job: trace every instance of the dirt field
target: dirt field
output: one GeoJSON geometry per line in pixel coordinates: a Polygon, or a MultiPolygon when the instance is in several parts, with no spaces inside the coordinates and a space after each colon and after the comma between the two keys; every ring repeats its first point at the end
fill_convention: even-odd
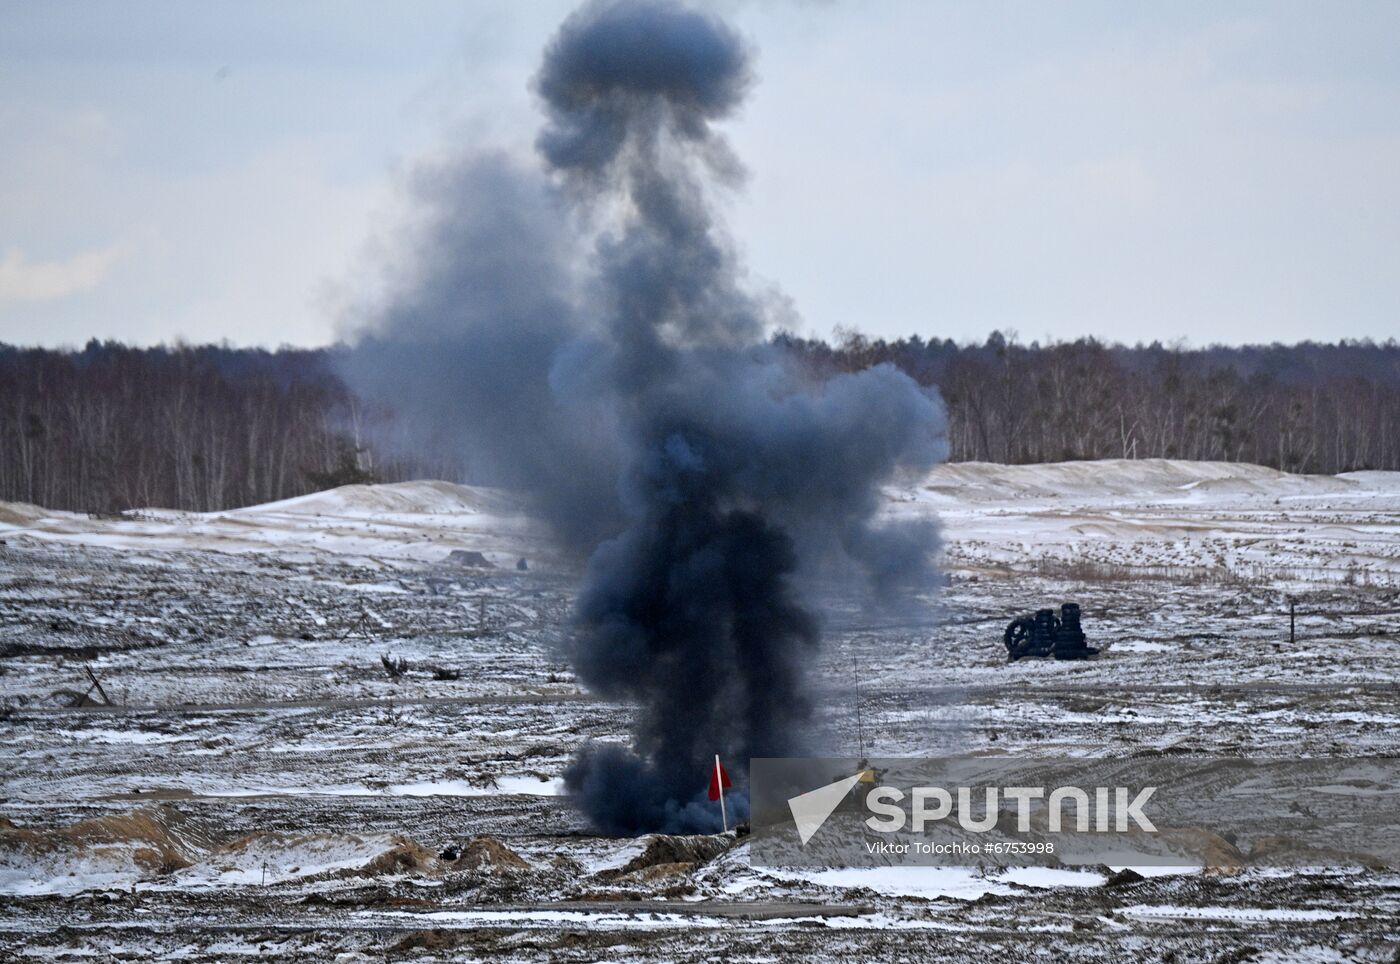
{"type": "MultiPolygon", "coordinates": [[[[1360,960],[1400,960],[1400,875],[1392,868],[1311,868],[1137,875],[1104,868],[798,872],[752,867],[744,842],[722,837],[614,839],[593,835],[560,793],[562,767],[585,740],[624,738],[630,710],[580,691],[560,650],[573,582],[497,495],[434,483],[352,490],[211,518],[158,513],[111,521],[0,506],[1,739],[0,957],[226,960],[278,956],[325,960],[601,959],[1360,960]],[[492,568],[444,564],[452,548],[484,552],[492,568]]],[[[1181,754],[1400,756],[1400,478],[1299,479],[1252,468],[1104,462],[1095,469],[955,467],[891,494],[890,512],[936,512],[947,521],[946,586],[932,623],[878,615],[837,599],[827,603],[821,742],[841,753],[856,750],[855,695],[848,667],[858,659],[865,738],[883,756],[994,752],[1070,756],[1181,754]],[[1006,662],[1000,630],[1018,611],[1077,600],[1092,643],[1109,649],[1093,663],[1006,662]],[[1290,644],[1286,595],[1297,598],[1296,640],[1290,644]]]]}

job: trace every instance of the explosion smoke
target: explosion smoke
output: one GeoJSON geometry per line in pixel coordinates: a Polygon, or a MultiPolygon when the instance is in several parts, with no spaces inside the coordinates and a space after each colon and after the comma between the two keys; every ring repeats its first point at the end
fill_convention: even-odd
{"type": "Polygon", "coordinates": [[[517,487],[567,547],[588,558],[572,624],[571,656],[579,678],[596,693],[638,704],[633,745],[591,745],[568,767],[566,785],[595,824],[606,832],[717,830],[720,815],[704,798],[713,753],[742,770],[750,757],[799,753],[812,708],[804,671],[817,654],[820,621],[796,582],[834,557],[856,565],[881,594],[914,593],[930,586],[933,528],[876,524],[880,485],[902,470],[924,470],[945,455],[941,402],[889,365],[813,384],[766,336],[768,307],[746,289],[731,246],[714,218],[711,193],[737,184],[743,170],[712,125],[735,111],[752,81],[748,52],[740,38],[716,17],[661,0],[616,0],[588,4],[567,19],[548,48],[536,85],[549,119],[536,145],[546,171],[535,175],[498,157],[474,160],[427,184],[439,208],[424,236],[417,273],[350,360],[356,386],[468,452],[478,480],[517,487]]]}

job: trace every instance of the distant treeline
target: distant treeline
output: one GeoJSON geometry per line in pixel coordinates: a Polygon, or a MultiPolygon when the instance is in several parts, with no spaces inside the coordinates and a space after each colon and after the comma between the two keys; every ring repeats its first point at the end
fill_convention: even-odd
{"type": "Polygon", "coordinates": [[[100,511],[149,506],[211,511],[299,495],[331,481],[336,470],[355,464],[353,404],[341,382],[328,369],[324,352],[292,350],[274,352],[207,347],[135,349],[118,344],[91,342],[79,353],[0,346],[0,500],[31,502],[54,508],[100,511]]]}
{"type": "Polygon", "coordinates": [[[915,337],[889,342],[846,333],[836,344],[779,336],[817,372],[850,371],[888,361],[924,384],[938,386],[947,406],[952,460],[1018,464],[1108,458],[1169,458],[1253,462],[1292,472],[1329,474],[1362,469],[1400,469],[1400,344],[1361,342],[1182,349],[1159,345],[1127,347],[1087,339],[1046,345],[1018,344],[995,332],[984,344],[971,346],[915,337]]]}
{"type": "MultiPolygon", "coordinates": [[[[914,338],[889,342],[846,333],[834,343],[778,335],[817,377],[889,362],[925,385],[937,385],[947,405],[952,459],[1020,463],[1082,459],[1159,457],[1256,462],[1294,472],[1329,473],[1362,469],[1400,469],[1400,347],[1395,341],[1199,349],[1107,345],[1090,339],[1045,345],[1019,344],[997,333],[980,345],[914,338]]],[[[149,506],[213,511],[278,499],[348,482],[431,476],[464,480],[452,452],[402,453],[387,461],[369,440],[392,428],[392,413],[368,412],[336,374],[338,354],[348,349],[263,351],[210,346],[140,349],[93,341],[77,352],[0,346],[0,499],[91,512],[149,506]]]]}

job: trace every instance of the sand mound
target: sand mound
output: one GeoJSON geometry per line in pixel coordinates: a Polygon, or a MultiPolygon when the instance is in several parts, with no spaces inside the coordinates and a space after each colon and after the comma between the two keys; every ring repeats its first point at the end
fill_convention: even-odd
{"type": "Polygon", "coordinates": [[[114,518],[93,518],[83,514],[0,503],[0,537],[13,533],[38,540],[103,546],[116,549],[239,552],[320,553],[438,561],[455,548],[512,559],[537,554],[538,536],[521,513],[518,499],[501,491],[432,480],[378,485],[354,485],[277,502],[220,512],[195,513],[146,508],[114,518]]]}
{"type": "Polygon", "coordinates": [[[677,835],[653,834],[648,837],[641,851],[621,866],[600,871],[597,876],[608,881],[627,876],[649,877],[662,876],[687,871],[712,860],[729,849],[734,838],[721,835],[677,835]]]}
{"type": "Polygon", "coordinates": [[[209,855],[208,859],[181,874],[188,882],[224,885],[349,877],[366,877],[434,872],[439,866],[436,856],[412,840],[397,834],[344,835],[328,834],[293,836],[281,833],[256,833],[235,840],[209,855]]]}
{"type": "Polygon", "coordinates": [[[1293,475],[1255,464],[1157,459],[1105,460],[1024,465],[1006,465],[977,462],[954,463],[938,466],[922,481],[925,490],[962,501],[979,502],[1018,499],[1094,498],[1130,496],[1185,497],[1191,493],[1216,495],[1271,496],[1347,492],[1359,488],[1359,479],[1325,476],[1293,475]]]}
{"type": "Polygon", "coordinates": [[[417,481],[368,485],[352,485],[227,512],[221,515],[248,517],[283,514],[342,516],[417,514],[437,515],[469,513],[473,514],[510,515],[519,511],[518,501],[506,492],[495,489],[462,485],[438,480],[417,481]]]}
{"type": "Polygon", "coordinates": [[[11,893],[74,893],[82,890],[124,885],[146,877],[170,874],[193,865],[218,845],[215,830],[170,805],[139,808],[124,814],[90,818],[66,827],[46,829],[18,827],[7,821],[0,823],[0,891],[11,893]]]}
{"type": "Polygon", "coordinates": [[[1197,861],[1205,868],[1218,872],[1234,872],[1244,865],[1245,859],[1238,849],[1214,832],[1194,827],[1179,828],[1159,828],[1152,841],[1144,850],[1151,852],[1151,845],[1155,844],[1160,852],[1171,853],[1185,858],[1193,863],[1197,861]]]}
{"type": "Polygon", "coordinates": [[[530,868],[530,864],[498,840],[490,836],[476,837],[462,848],[460,855],[453,864],[454,868],[484,871],[502,871],[525,870],[530,868]]]}
{"type": "Polygon", "coordinates": [[[1281,836],[1262,837],[1255,841],[1248,854],[1248,861],[1255,866],[1304,868],[1309,867],[1362,867],[1374,870],[1386,869],[1385,863],[1371,854],[1317,847],[1291,837],[1281,836]]]}
{"type": "Polygon", "coordinates": [[[21,828],[0,819],[0,894],[70,894],[92,889],[127,888],[141,881],[170,876],[179,884],[196,886],[270,884],[293,880],[388,876],[437,872],[441,866],[436,856],[411,839],[395,834],[294,836],[281,833],[255,833],[224,843],[212,828],[169,804],[86,820],[59,829],[21,828]]]}
{"type": "Polygon", "coordinates": [[[48,513],[41,507],[27,503],[16,503],[0,503],[0,525],[19,527],[27,527],[48,513]]]}

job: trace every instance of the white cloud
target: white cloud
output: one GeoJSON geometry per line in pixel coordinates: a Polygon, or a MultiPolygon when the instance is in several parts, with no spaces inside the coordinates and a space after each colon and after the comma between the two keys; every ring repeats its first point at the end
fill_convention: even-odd
{"type": "Polygon", "coordinates": [[[17,247],[10,247],[0,259],[0,303],[52,301],[95,288],[106,279],[115,265],[125,255],[125,246],[119,243],[104,248],[80,253],[65,260],[32,261],[17,247]]]}

